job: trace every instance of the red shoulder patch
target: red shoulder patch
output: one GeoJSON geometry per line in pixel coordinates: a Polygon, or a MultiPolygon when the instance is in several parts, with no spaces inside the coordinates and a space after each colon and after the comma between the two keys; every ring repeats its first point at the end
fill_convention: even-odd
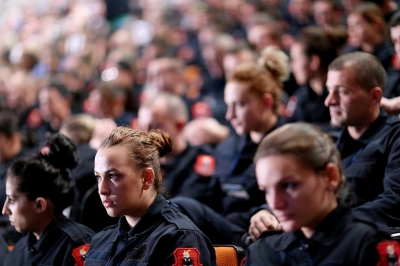
{"type": "Polygon", "coordinates": [[[36,128],[40,126],[43,122],[43,121],[42,117],[38,108],[34,108],[36,109],[32,109],[27,116],[27,118],[26,120],[28,125],[32,128],[36,128]]]}
{"type": "Polygon", "coordinates": [[[75,266],[84,266],[85,262],[86,255],[89,249],[90,245],[91,244],[85,244],[83,245],[78,247],[72,250],[72,255],[75,259],[75,266]]]}
{"type": "Polygon", "coordinates": [[[210,107],[207,103],[203,101],[199,101],[192,105],[191,108],[192,117],[194,118],[205,117],[210,117],[212,116],[212,112],[210,107]]]}
{"type": "Polygon", "coordinates": [[[202,266],[202,264],[200,264],[200,252],[195,248],[177,248],[174,252],[175,262],[172,266],[202,266]]]}
{"type": "Polygon", "coordinates": [[[398,265],[399,265],[400,261],[400,243],[395,240],[388,240],[386,241],[382,241],[378,244],[377,249],[380,256],[380,261],[378,262],[377,266],[398,265]]]}
{"type": "Polygon", "coordinates": [[[209,177],[214,173],[215,169],[215,159],[214,157],[210,155],[202,154],[203,155],[199,155],[196,157],[196,161],[194,165],[194,172],[201,176],[205,177],[209,177]]]}

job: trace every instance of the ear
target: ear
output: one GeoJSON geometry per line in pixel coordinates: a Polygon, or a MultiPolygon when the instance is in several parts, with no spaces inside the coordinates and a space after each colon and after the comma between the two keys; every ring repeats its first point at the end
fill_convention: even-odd
{"type": "Polygon", "coordinates": [[[380,104],[383,94],[382,89],[378,87],[375,87],[371,89],[369,93],[370,93],[371,97],[371,102],[372,104],[376,104],[380,106],[380,104]]]}
{"type": "Polygon", "coordinates": [[[155,176],[154,170],[151,168],[147,168],[143,171],[142,178],[143,182],[142,186],[143,190],[147,190],[151,188],[154,182],[155,176]]]}
{"type": "Polygon", "coordinates": [[[176,119],[175,126],[178,130],[179,132],[183,131],[184,127],[185,127],[186,123],[184,120],[180,119],[178,119],[177,121],[176,119]]]}
{"type": "Polygon", "coordinates": [[[328,190],[332,191],[336,191],[339,186],[341,181],[341,177],[339,169],[336,165],[332,163],[328,163],[328,164],[325,169],[325,172],[328,179],[328,185],[327,183],[328,190]]]}
{"type": "Polygon", "coordinates": [[[320,68],[321,62],[320,57],[319,57],[315,55],[311,55],[310,60],[310,68],[312,71],[316,71],[320,68]]]}
{"type": "Polygon", "coordinates": [[[274,104],[274,100],[271,94],[269,93],[264,93],[262,97],[263,102],[265,107],[268,108],[272,108],[273,104],[274,104]]]}
{"type": "Polygon", "coordinates": [[[45,199],[42,197],[38,197],[35,201],[36,213],[41,213],[45,211],[48,207],[48,203],[47,203],[46,199],[45,199]]]}

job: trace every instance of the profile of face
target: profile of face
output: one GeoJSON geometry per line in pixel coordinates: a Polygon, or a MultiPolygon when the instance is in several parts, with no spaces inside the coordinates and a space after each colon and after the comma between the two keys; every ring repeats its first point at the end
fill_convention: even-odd
{"type": "Polygon", "coordinates": [[[112,116],[112,107],[113,103],[112,99],[106,99],[106,98],[101,92],[97,90],[93,90],[89,95],[88,100],[89,106],[89,112],[93,115],[98,118],[111,118],[112,116]]]}
{"type": "Polygon", "coordinates": [[[356,126],[364,121],[366,116],[369,112],[372,97],[370,92],[362,89],[360,85],[356,81],[354,75],[354,70],[347,68],[340,70],[332,70],[328,71],[327,82],[326,84],[329,92],[324,104],[329,108],[332,126],[356,126]]]}
{"type": "Polygon", "coordinates": [[[283,230],[287,232],[301,229],[306,235],[313,231],[318,223],[337,205],[334,193],[337,187],[337,182],[332,182],[325,172],[318,173],[312,169],[305,167],[293,154],[279,154],[275,155],[269,155],[259,159],[256,163],[256,174],[258,186],[260,190],[265,192],[266,201],[281,225],[283,230]]]}
{"type": "Polygon", "coordinates": [[[7,197],[2,210],[3,215],[8,216],[11,224],[20,233],[33,232],[37,223],[36,218],[37,217],[36,210],[36,201],[29,200],[26,194],[17,191],[16,183],[12,177],[8,177],[6,183],[6,193],[7,197]]]}
{"type": "Polygon", "coordinates": [[[396,25],[398,26],[392,27],[390,29],[390,33],[391,39],[393,43],[395,49],[396,55],[398,60],[400,60],[400,25],[396,25]]]}
{"type": "Polygon", "coordinates": [[[336,26],[335,13],[335,11],[331,2],[327,1],[316,1],[318,2],[314,2],[313,7],[314,16],[316,23],[319,27],[326,28],[330,26],[336,26]]]}
{"type": "Polygon", "coordinates": [[[226,119],[230,122],[232,126],[238,135],[243,135],[251,132],[252,131],[259,131],[263,126],[263,118],[265,106],[261,96],[259,96],[255,93],[251,92],[248,87],[248,84],[234,81],[231,81],[226,84],[224,92],[224,100],[227,105],[226,119]]]}
{"type": "Polygon", "coordinates": [[[353,13],[348,16],[347,20],[348,30],[348,36],[349,44],[356,47],[360,46],[363,43],[371,43],[373,39],[377,35],[382,35],[381,28],[377,24],[368,22],[359,14],[353,13]]]}
{"type": "Polygon", "coordinates": [[[281,47],[282,46],[281,41],[276,35],[277,35],[275,32],[276,30],[272,28],[272,23],[271,26],[265,25],[256,25],[252,27],[248,30],[248,36],[247,38],[249,43],[255,46],[258,52],[262,51],[266,46],[273,45],[277,47],[281,47]]]}
{"type": "Polygon", "coordinates": [[[141,217],[147,209],[144,209],[145,195],[144,191],[150,189],[153,183],[144,178],[144,173],[138,171],[134,167],[129,157],[127,148],[123,146],[114,146],[112,147],[98,149],[95,159],[94,172],[98,182],[98,192],[102,202],[109,216],[114,217],[124,216],[135,217],[141,217]]]}
{"type": "Polygon", "coordinates": [[[174,93],[177,83],[182,82],[180,75],[171,69],[170,63],[166,60],[160,60],[154,61],[149,63],[147,70],[147,82],[153,84],[158,91],[166,91],[174,93]]]}
{"type": "Polygon", "coordinates": [[[298,85],[306,85],[311,77],[311,71],[310,67],[311,61],[309,57],[304,53],[304,49],[303,45],[297,42],[296,42],[291,46],[290,53],[290,67],[293,74],[298,85]]]}

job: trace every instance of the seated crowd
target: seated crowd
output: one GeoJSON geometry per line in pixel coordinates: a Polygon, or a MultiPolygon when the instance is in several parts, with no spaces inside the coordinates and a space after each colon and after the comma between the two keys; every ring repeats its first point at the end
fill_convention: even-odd
{"type": "Polygon", "coordinates": [[[400,245],[394,236],[400,226],[400,17],[396,2],[344,1],[340,4],[332,0],[246,1],[211,1],[189,0],[160,4],[147,0],[140,4],[95,0],[90,2],[53,3],[48,10],[29,4],[12,9],[14,16],[4,15],[4,22],[0,27],[12,41],[0,41],[0,198],[4,204],[0,218],[0,265],[217,265],[215,245],[235,245],[246,250],[245,265],[400,265],[400,245]]]}

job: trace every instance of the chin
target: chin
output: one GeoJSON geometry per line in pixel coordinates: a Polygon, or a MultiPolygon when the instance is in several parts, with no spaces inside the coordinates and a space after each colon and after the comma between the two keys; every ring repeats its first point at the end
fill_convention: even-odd
{"type": "Polygon", "coordinates": [[[285,221],[287,222],[282,222],[281,225],[282,230],[286,232],[292,232],[300,229],[302,227],[300,226],[295,222],[293,221],[285,221]]]}

